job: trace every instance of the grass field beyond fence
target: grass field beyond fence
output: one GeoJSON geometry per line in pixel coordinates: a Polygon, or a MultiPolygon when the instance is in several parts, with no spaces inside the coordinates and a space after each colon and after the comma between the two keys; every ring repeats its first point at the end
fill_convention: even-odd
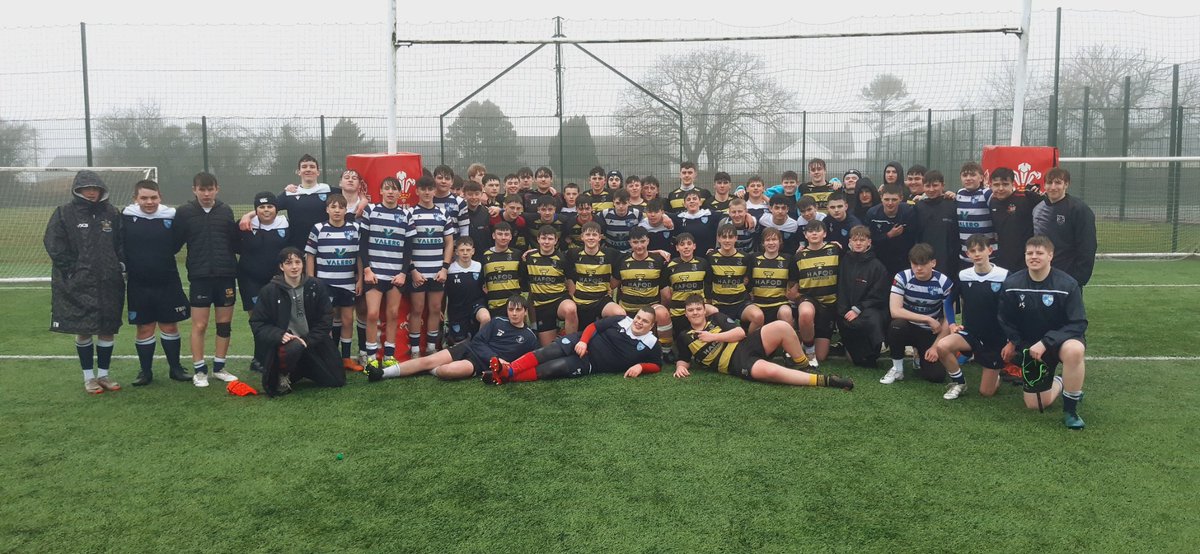
{"type": "MultiPolygon", "coordinates": [[[[137,361],[121,358],[113,371],[127,389],[94,397],[84,394],[76,361],[38,356],[72,356],[71,337],[47,333],[49,295],[45,287],[0,287],[5,316],[0,321],[0,440],[6,454],[0,461],[0,552],[72,551],[271,552],[346,551],[377,552],[689,552],[904,551],[1191,552],[1200,541],[1200,441],[1196,432],[1200,401],[1200,315],[1200,261],[1101,263],[1085,294],[1090,319],[1088,377],[1081,412],[1089,427],[1080,433],[1063,429],[1058,403],[1042,414],[1023,409],[1019,389],[1005,385],[994,399],[972,393],[954,402],[941,400],[942,386],[909,380],[886,387],[875,382],[883,374],[830,360],[823,368],[855,377],[854,392],[771,386],[704,372],[679,381],[666,372],[629,381],[611,376],[490,388],[473,381],[445,384],[427,376],[368,385],[360,374],[338,391],[304,388],[283,399],[231,397],[217,385],[203,390],[159,376],[149,388],[129,388],[137,361]]],[[[235,318],[234,354],[248,354],[250,345],[244,315],[235,318]]],[[[133,355],[132,328],[118,335],[117,355],[133,355]]],[[[978,366],[967,366],[968,384],[978,386],[978,366]]],[[[253,385],[242,359],[231,367],[253,385]]]]}

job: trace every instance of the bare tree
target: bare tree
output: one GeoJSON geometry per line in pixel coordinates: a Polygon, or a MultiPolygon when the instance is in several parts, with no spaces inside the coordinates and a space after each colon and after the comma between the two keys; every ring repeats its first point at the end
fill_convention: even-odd
{"type": "MultiPolygon", "coordinates": [[[[706,170],[715,171],[724,161],[759,159],[762,149],[756,137],[780,128],[784,113],[795,109],[792,93],[770,77],[767,65],[759,56],[726,47],[717,47],[661,57],[640,81],[644,87],[683,112],[684,132],[682,150],[684,159],[697,162],[703,160],[706,170]]],[[[622,95],[622,106],[617,113],[619,130],[622,135],[637,138],[659,157],[678,162],[678,152],[672,148],[679,139],[679,119],[674,113],[641,91],[629,88],[622,95]]]]}
{"type": "Polygon", "coordinates": [[[877,75],[868,86],[862,88],[859,95],[870,113],[853,118],[854,122],[869,125],[875,137],[876,157],[879,156],[880,145],[885,137],[902,128],[920,122],[920,118],[915,112],[922,108],[909,96],[904,80],[896,75],[886,73],[877,75]]]}

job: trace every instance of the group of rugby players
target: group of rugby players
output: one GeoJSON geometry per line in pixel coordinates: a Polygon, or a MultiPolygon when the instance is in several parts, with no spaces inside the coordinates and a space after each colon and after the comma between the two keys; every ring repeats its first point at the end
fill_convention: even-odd
{"type": "MultiPolygon", "coordinates": [[[[252,369],[263,372],[267,394],[285,394],[301,376],[326,387],[345,384],[344,370],[365,371],[370,381],[429,372],[444,380],[476,377],[493,384],[614,372],[633,378],[673,362],[678,379],[699,368],[766,382],[853,389],[853,380],[818,371],[831,352],[842,352],[856,365],[873,368],[884,351],[892,363],[879,382],[889,385],[904,378],[907,348],[921,378],[947,383],[946,400],[967,391],[961,364],[971,357],[984,368],[979,393],[991,396],[1008,373],[1024,385],[1026,405],[1040,410],[1062,396],[1067,427],[1083,428],[1076,408],[1082,396],[1086,320],[1080,291],[1091,275],[1095,251],[1094,216],[1084,203],[1066,194],[1071,176],[1059,167],[1047,172],[1045,190],[1016,186],[1012,169],[985,171],[974,161],[961,166],[961,190],[948,193],[942,172],[888,163],[879,188],[858,169],[829,180],[824,160],[809,161],[807,182],[788,170],[773,187],[756,175],[735,189],[728,173],[716,172],[710,191],[697,185],[695,164],[680,163],[678,187],[660,197],[660,181],[592,168],[585,191],[572,182],[556,188],[551,168],[523,169],[502,178],[473,163],[464,180],[444,165],[416,179],[385,177],[374,200],[360,174],[348,169],[337,188],[320,183],[318,161],[307,155],[298,162],[299,185],[255,196],[254,211],[235,221],[212,174],[200,173],[193,182],[194,199],[177,211],[162,206],[156,182],[141,181],[115,227],[114,253],[129,271],[129,322],[137,325],[141,371],[134,385],[150,384],[157,324],[173,378],[208,386],[204,345],[210,307],[215,307],[217,343],[212,375],[229,382],[238,379],[224,369],[237,287],[257,342],[252,369]],[[192,376],[180,366],[176,322],[192,317],[192,376]],[[191,298],[184,298],[173,255],[186,245],[191,298]],[[409,341],[407,361],[398,362],[395,341],[403,325],[409,341]],[[402,198],[415,192],[417,202],[410,206],[402,198]],[[358,356],[351,350],[358,327],[358,356]]],[[[89,393],[120,388],[92,372],[91,334],[110,347],[114,328],[55,327],[75,335],[89,393]]],[[[75,202],[105,203],[77,180],[75,202]]],[[[53,218],[47,231],[47,248],[64,223],[53,218]]],[[[60,297],[72,291],[56,287],[56,323],[60,297]]]]}

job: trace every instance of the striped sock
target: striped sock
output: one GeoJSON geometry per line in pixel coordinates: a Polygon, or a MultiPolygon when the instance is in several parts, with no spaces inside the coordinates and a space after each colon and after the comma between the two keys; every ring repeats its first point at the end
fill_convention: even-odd
{"type": "Polygon", "coordinates": [[[157,341],[153,334],[148,337],[143,339],[137,339],[135,342],[135,347],[139,361],[140,368],[142,372],[147,373],[151,372],[157,341]]]}
{"type": "Polygon", "coordinates": [[[220,357],[214,357],[213,364],[213,369],[214,373],[224,371],[224,367],[227,359],[220,357]]]}
{"type": "Polygon", "coordinates": [[[965,384],[965,377],[961,369],[954,373],[949,375],[950,379],[957,384],[965,384]]]}
{"type": "Polygon", "coordinates": [[[75,344],[80,365],[85,374],[85,379],[90,379],[94,378],[94,374],[93,370],[94,366],[94,343],[90,337],[81,343],[77,340],[75,344]]]}
{"type": "Polygon", "coordinates": [[[172,368],[181,367],[180,359],[181,345],[181,339],[179,333],[170,334],[160,331],[159,337],[162,344],[163,350],[169,366],[172,368]]]}

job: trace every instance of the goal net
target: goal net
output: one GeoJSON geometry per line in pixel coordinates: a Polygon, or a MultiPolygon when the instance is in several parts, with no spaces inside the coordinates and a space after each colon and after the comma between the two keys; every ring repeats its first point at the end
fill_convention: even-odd
{"type": "Polygon", "coordinates": [[[95,171],[108,187],[110,202],[119,210],[131,201],[133,186],[139,181],[145,179],[158,180],[158,168],[151,167],[0,167],[0,282],[27,282],[50,281],[51,263],[42,243],[46,223],[56,207],[71,199],[71,185],[77,172],[85,169],[95,171]]]}

